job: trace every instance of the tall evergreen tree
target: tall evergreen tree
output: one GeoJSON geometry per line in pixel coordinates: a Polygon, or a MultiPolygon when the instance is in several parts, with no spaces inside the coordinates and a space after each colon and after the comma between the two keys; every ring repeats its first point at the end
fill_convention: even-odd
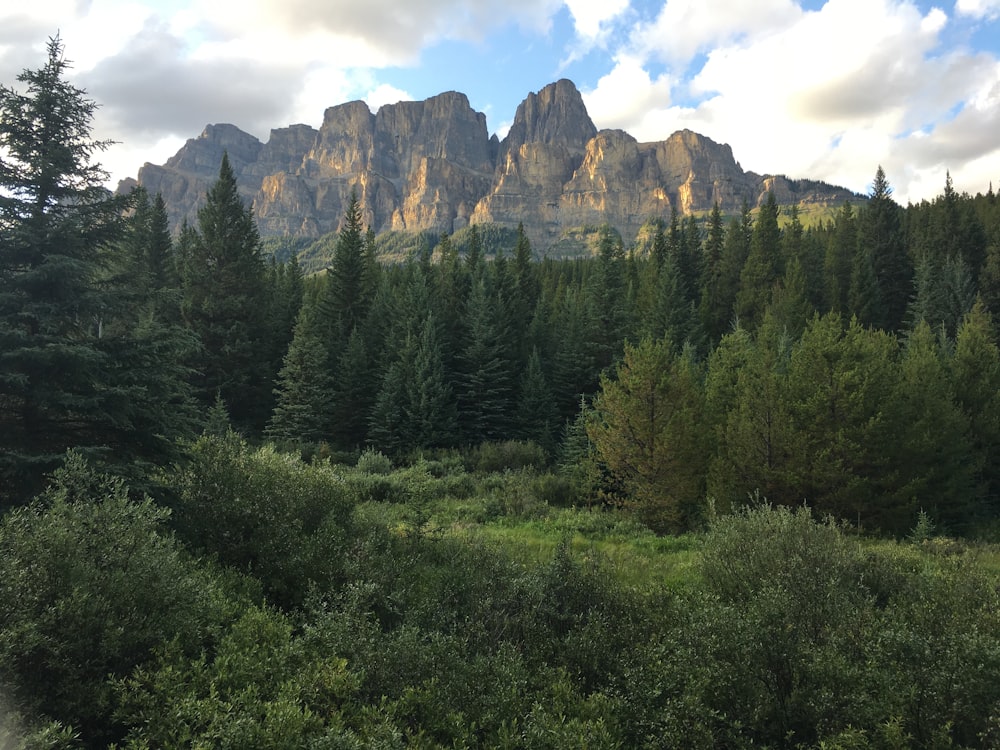
{"type": "Polygon", "coordinates": [[[364,445],[370,413],[376,394],[372,385],[370,363],[363,336],[356,327],[351,333],[338,361],[332,385],[332,421],[329,429],[335,444],[350,449],[364,445]]]}
{"type": "Polygon", "coordinates": [[[528,364],[521,377],[516,415],[516,430],[519,437],[533,441],[539,445],[551,455],[555,449],[555,438],[559,418],[555,403],[544,372],[538,350],[534,349],[529,357],[528,364]]]}
{"type": "Polygon", "coordinates": [[[445,370],[435,322],[432,315],[428,315],[422,327],[414,355],[411,379],[406,388],[407,397],[405,411],[415,446],[431,448],[452,446],[457,443],[457,418],[453,391],[445,370]]]}
{"type": "Polygon", "coordinates": [[[703,268],[699,307],[699,320],[701,328],[710,345],[717,343],[728,327],[732,310],[728,308],[722,298],[722,263],[725,234],[719,201],[715,201],[709,218],[707,235],[705,244],[703,268]]]}
{"type": "Polygon", "coordinates": [[[97,282],[108,247],[122,236],[128,197],[110,197],[102,185],[108,175],[91,159],[109,144],[91,139],[91,126],[96,104],[65,79],[68,66],[59,37],[49,40],[46,63],[38,70],[26,70],[17,77],[25,91],[0,86],[0,488],[0,501],[19,501],[38,488],[41,477],[52,469],[69,447],[77,446],[93,455],[129,431],[129,425],[108,418],[114,395],[110,356],[101,343],[106,314],[117,304],[97,282]]]}
{"type": "Polygon", "coordinates": [[[356,192],[352,191],[337,240],[333,260],[327,271],[327,285],[320,303],[320,314],[330,330],[327,346],[333,356],[346,344],[350,332],[362,323],[372,300],[367,296],[366,271],[364,253],[365,243],[360,204],[356,192]]]}
{"type": "Polygon", "coordinates": [[[850,309],[849,304],[849,294],[852,266],[857,246],[857,236],[855,215],[850,202],[845,202],[841,210],[836,217],[832,234],[828,245],[824,262],[824,272],[826,292],[826,301],[828,310],[846,315],[850,309]]]}
{"type": "Polygon", "coordinates": [[[751,239],[753,234],[753,220],[749,205],[744,200],[739,219],[733,218],[727,227],[720,265],[719,294],[712,315],[713,320],[725,320],[727,330],[732,326],[733,320],[737,319],[736,302],[740,287],[741,274],[750,252],[751,239]]]}
{"type": "Polygon", "coordinates": [[[871,261],[881,314],[874,322],[888,330],[896,331],[902,328],[908,302],[910,298],[913,268],[907,253],[901,223],[901,209],[892,198],[892,190],[880,165],[874,179],[867,204],[859,211],[858,226],[858,246],[866,252],[871,261]]]}
{"type": "Polygon", "coordinates": [[[206,203],[198,212],[198,233],[182,262],[182,312],[186,323],[199,337],[203,349],[196,366],[199,373],[194,382],[200,400],[207,406],[219,395],[229,408],[233,423],[240,428],[261,429],[269,411],[272,382],[267,378],[266,305],[265,265],[262,258],[259,235],[251,210],[243,204],[228,156],[224,153],[217,181],[209,188],[206,203]]]}
{"type": "Polygon", "coordinates": [[[740,275],[740,289],[736,299],[736,310],[742,324],[752,328],[762,322],[765,309],[770,302],[775,282],[780,278],[781,270],[780,244],[781,238],[778,222],[779,211],[773,192],[769,192],[766,202],[761,208],[754,226],[750,246],[750,251],[740,275]]]}
{"type": "Polygon", "coordinates": [[[467,314],[468,340],[459,358],[460,378],[458,388],[458,418],[463,438],[469,445],[488,440],[496,440],[508,435],[511,426],[511,413],[514,402],[514,383],[515,363],[513,359],[504,315],[501,309],[502,301],[496,293],[491,293],[485,280],[481,279],[473,284],[468,303],[467,314]]]}
{"type": "Polygon", "coordinates": [[[626,343],[623,362],[617,367],[615,377],[602,376],[600,393],[594,403],[594,415],[586,429],[599,458],[625,487],[637,510],[646,523],[659,531],[679,531],[690,527],[697,516],[697,503],[702,499],[705,462],[704,429],[699,418],[703,410],[703,391],[697,370],[688,354],[676,358],[668,341],[645,339],[636,347],[626,343]]]}
{"type": "Polygon", "coordinates": [[[1000,505],[1000,349],[997,345],[991,317],[983,301],[978,301],[965,317],[957,333],[954,352],[950,363],[952,384],[957,404],[962,410],[969,424],[968,439],[976,456],[974,461],[983,471],[984,490],[988,499],[990,512],[995,514],[1000,505]]]}
{"type": "Polygon", "coordinates": [[[332,411],[332,380],[327,369],[327,354],[311,310],[308,306],[303,306],[295,323],[293,337],[279,373],[275,390],[276,405],[266,428],[266,435],[272,439],[296,442],[318,442],[328,438],[332,411]]]}
{"type": "Polygon", "coordinates": [[[926,321],[921,321],[907,337],[897,379],[891,395],[882,406],[885,434],[886,471],[881,472],[881,483],[887,485],[871,504],[867,514],[871,522],[882,530],[900,534],[913,527],[921,510],[927,512],[935,522],[951,530],[960,529],[965,522],[976,517],[981,501],[977,484],[982,456],[970,447],[968,417],[956,403],[950,375],[938,338],[926,321]]]}

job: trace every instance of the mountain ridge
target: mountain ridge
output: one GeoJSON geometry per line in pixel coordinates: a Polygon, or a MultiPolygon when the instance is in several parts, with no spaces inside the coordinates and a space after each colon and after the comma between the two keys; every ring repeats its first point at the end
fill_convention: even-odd
{"type": "Polygon", "coordinates": [[[771,189],[781,205],[830,206],[864,198],[846,189],[815,180],[792,180],[782,175],[760,175],[742,170],[729,146],[689,130],[678,130],[663,141],[641,142],[623,130],[597,130],[573,81],[562,79],[526,95],[504,139],[488,133],[484,114],[473,110],[466,95],[450,90],[424,100],[384,105],[374,114],[362,100],[327,107],[319,129],[302,123],[272,130],[266,143],[230,124],[210,124],[162,165],[145,163],[135,179],[121,181],[120,192],[138,184],[163,195],[172,227],[194,222],[207,190],[216,178],[223,152],[228,153],[242,196],[252,205],[261,235],[312,238],[339,229],[351,191],[358,192],[364,222],[375,230],[455,232],[471,223],[522,224],[537,252],[543,254],[568,231],[580,226],[608,223],[629,237],[651,218],[709,211],[717,200],[725,213],[737,213],[745,200],[751,207],[759,205],[771,189]]]}

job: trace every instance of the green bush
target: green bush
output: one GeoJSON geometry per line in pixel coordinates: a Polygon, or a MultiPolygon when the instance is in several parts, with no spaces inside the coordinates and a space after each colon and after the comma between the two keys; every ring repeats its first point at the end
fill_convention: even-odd
{"type": "Polygon", "coordinates": [[[370,474],[385,475],[391,473],[393,468],[391,460],[380,451],[370,448],[362,452],[357,461],[356,468],[360,471],[370,474]]]}
{"type": "Polygon", "coordinates": [[[499,442],[485,442],[471,450],[468,459],[468,465],[470,470],[482,473],[501,472],[506,470],[517,471],[524,469],[540,470],[547,465],[547,457],[544,450],[534,442],[517,440],[508,440],[499,442]]]}
{"type": "Polygon", "coordinates": [[[73,727],[95,748],[115,739],[109,735],[113,705],[108,677],[123,676],[152,657],[153,648],[171,640],[182,654],[196,653],[234,607],[215,580],[188,557],[166,528],[169,512],[148,500],[133,502],[123,481],[94,474],[80,457],[71,453],[64,468],[56,472],[52,487],[31,506],[11,511],[0,520],[0,694],[14,701],[13,709],[31,717],[46,716],[73,727]]]}
{"type": "Polygon", "coordinates": [[[551,506],[562,507],[570,507],[583,504],[584,499],[581,495],[578,485],[569,477],[562,475],[547,473],[534,478],[532,482],[532,490],[539,500],[551,506]]]}
{"type": "Polygon", "coordinates": [[[175,515],[179,536],[197,550],[217,556],[220,562],[260,579],[269,598],[284,607],[300,604],[310,583],[330,586],[342,575],[345,551],[350,539],[354,501],[343,479],[330,466],[321,463],[303,464],[296,456],[280,454],[270,447],[254,450],[232,435],[223,438],[203,436],[192,447],[190,460],[173,479],[177,499],[175,515]]]}

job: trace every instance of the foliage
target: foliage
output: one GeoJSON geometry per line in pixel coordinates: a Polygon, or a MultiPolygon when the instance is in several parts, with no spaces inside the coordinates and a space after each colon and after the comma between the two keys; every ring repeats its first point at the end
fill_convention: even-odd
{"type": "Polygon", "coordinates": [[[232,432],[225,437],[203,436],[191,447],[190,458],[170,483],[176,495],[174,514],[178,536],[195,549],[260,580],[270,600],[285,607],[301,602],[310,583],[330,587],[343,575],[345,550],[348,544],[353,501],[346,493],[338,476],[329,467],[319,464],[305,465],[291,455],[277,453],[273,448],[252,449],[232,432]]]}
{"type": "Polygon", "coordinates": [[[111,720],[112,698],[108,677],[120,677],[151,658],[153,648],[171,639],[179,652],[189,656],[199,648],[203,638],[223,622],[230,608],[220,582],[187,557],[165,526],[170,513],[147,500],[133,502],[123,481],[93,472],[78,454],[70,453],[46,493],[30,506],[10,512],[0,522],[0,666],[3,692],[29,715],[48,715],[94,739],[112,739],[117,729],[111,720]]]}
{"type": "Polygon", "coordinates": [[[672,355],[669,341],[644,339],[637,347],[626,343],[624,360],[617,370],[616,379],[602,378],[602,391],[594,403],[594,419],[587,425],[587,432],[594,445],[597,456],[624,485],[630,500],[647,523],[659,531],[677,531],[690,527],[697,515],[696,505],[701,498],[704,454],[701,433],[696,424],[703,397],[699,376],[689,354],[678,357],[672,355]]]}

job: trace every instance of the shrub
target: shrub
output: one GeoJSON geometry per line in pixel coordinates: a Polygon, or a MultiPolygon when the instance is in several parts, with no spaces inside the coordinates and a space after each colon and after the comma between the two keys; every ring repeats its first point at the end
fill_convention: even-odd
{"type": "Polygon", "coordinates": [[[277,453],[271,446],[253,450],[233,435],[224,438],[203,436],[191,448],[191,460],[173,479],[177,496],[176,523],[180,536],[194,548],[216,556],[223,563],[260,579],[269,598],[285,607],[300,603],[309,583],[332,584],[340,574],[344,552],[350,532],[354,501],[343,481],[328,464],[304,464],[295,456],[277,453]]]}
{"type": "Polygon", "coordinates": [[[386,475],[392,471],[392,461],[380,451],[370,448],[368,448],[361,453],[356,465],[357,469],[368,474],[386,475]]]}
{"type": "Polygon", "coordinates": [[[545,451],[535,443],[530,441],[509,440],[500,442],[486,442],[479,445],[470,452],[468,462],[471,470],[484,473],[499,472],[506,470],[516,471],[529,468],[536,470],[544,468],[547,462],[545,451]]]}
{"type": "Polygon", "coordinates": [[[13,708],[33,717],[48,716],[81,733],[92,747],[103,746],[116,738],[106,735],[111,723],[111,692],[108,677],[123,676],[152,657],[153,648],[171,640],[181,653],[194,653],[203,646],[202,639],[221,625],[232,607],[216,581],[188,557],[164,526],[169,513],[148,500],[133,502],[123,481],[94,474],[80,457],[71,453],[64,468],[57,471],[52,487],[33,505],[12,511],[0,520],[0,692],[17,702],[13,708]]]}

